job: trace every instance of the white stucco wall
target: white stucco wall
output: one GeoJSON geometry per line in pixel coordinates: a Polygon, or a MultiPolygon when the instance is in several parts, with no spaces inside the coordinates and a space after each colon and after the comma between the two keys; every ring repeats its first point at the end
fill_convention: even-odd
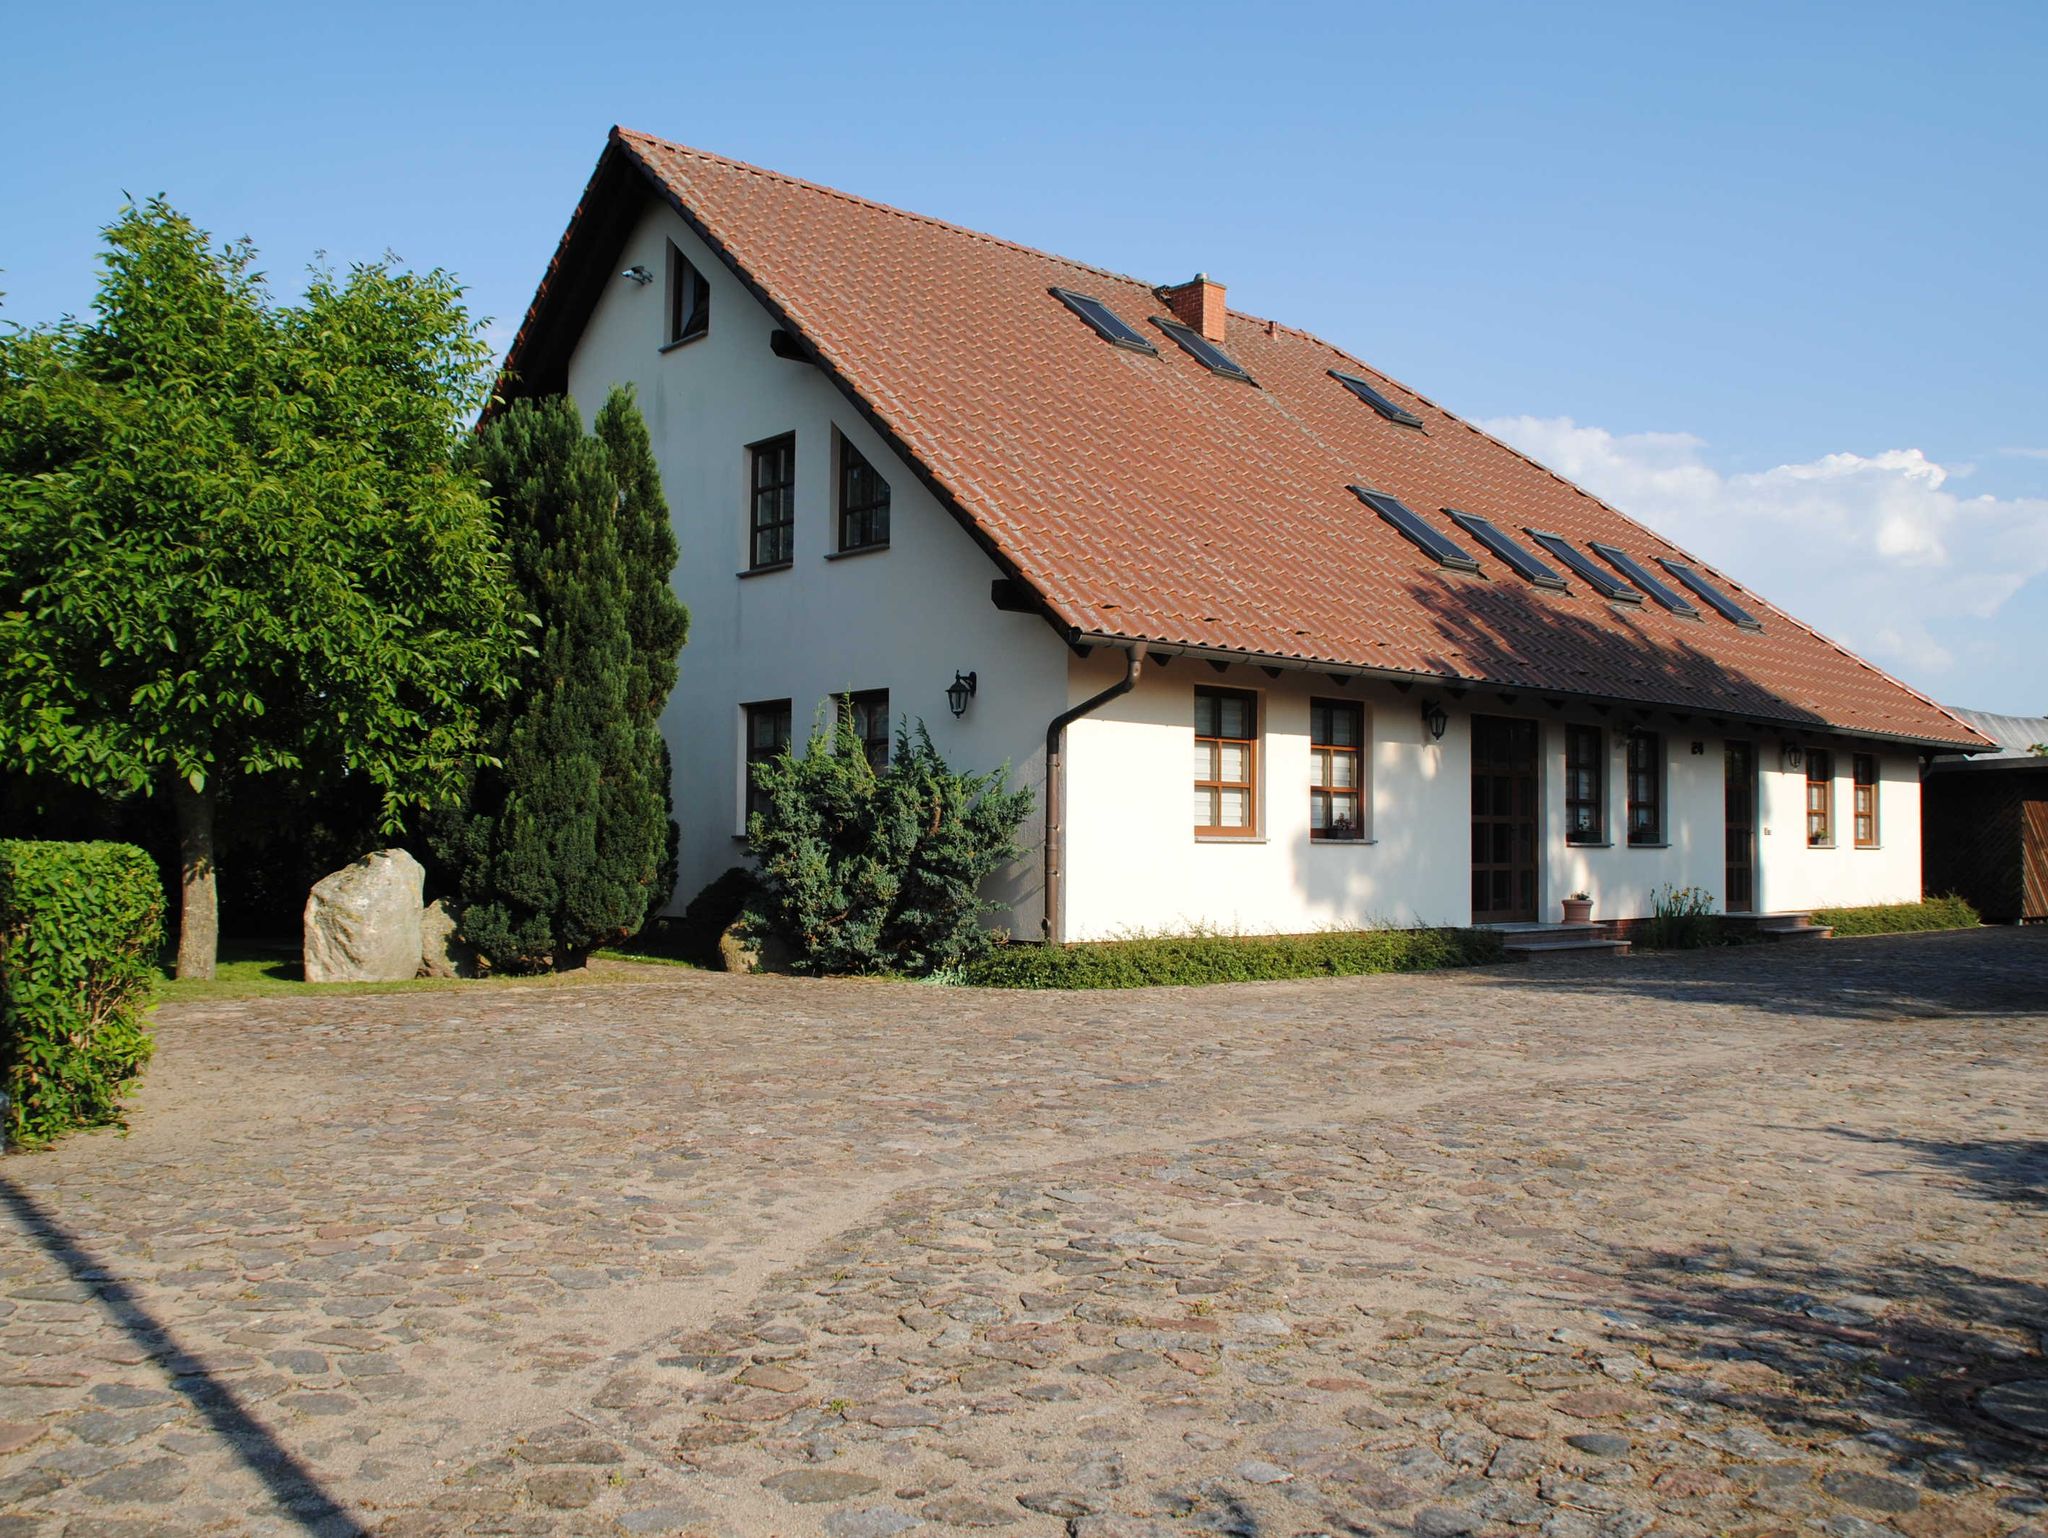
{"type": "MultiPolygon", "coordinates": [[[[1067,729],[1066,928],[1069,939],[1099,939],[1132,932],[1175,932],[1201,926],[1241,932],[1306,932],[1335,927],[1464,923],[1469,918],[1469,733],[1453,729],[1441,743],[1426,742],[1417,696],[1361,680],[1340,688],[1324,676],[1237,666],[1219,674],[1205,662],[1177,658],[1162,668],[1147,664],[1138,688],[1067,729]],[[1193,690],[1218,685],[1259,694],[1262,719],[1259,839],[1195,840],[1190,809],[1193,690]],[[1366,705],[1371,817],[1370,842],[1312,843],[1309,837],[1309,699],[1354,699],[1366,705]]],[[[1101,652],[1074,666],[1073,700],[1082,700],[1122,676],[1121,655],[1101,652]]]]}
{"type": "MultiPolygon", "coordinates": [[[[1629,845],[1626,836],[1626,733],[1633,720],[1586,711],[1528,712],[1475,693],[1463,705],[1419,685],[1408,691],[1362,680],[1338,687],[1324,675],[1234,666],[1221,674],[1205,662],[1177,659],[1161,667],[1148,662],[1138,689],[1069,727],[1067,761],[1066,935],[1073,940],[1206,928],[1249,933],[1470,922],[1471,717],[1476,713],[1530,717],[1538,724],[1538,919],[1554,923],[1568,892],[1588,890],[1600,919],[1647,917],[1661,888],[1701,887],[1725,911],[1724,737],[1668,720],[1643,723],[1660,734],[1664,760],[1665,830],[1659,845],[1629,845]],[[1188,803],[1194,689],[1208,685],[1253,691],[1262,703],[1258,838],[1197,840],[1188,803]],[[1357,843],[1315,843],[1309,837],[1310,698],[1353,699],[1366,705],[1371,838],[1357,843]],[[1567,844],[1563,790],[1567,725],[1597,725],[1606,733],[1606,844],[1567,844]],[[1442,741],[1429,741],[1420,718],[1423,698],[1437,697],[1450,718],[1442,741]]],[[[1912,753],[1881,752],[1881,849],[1852,848],[1848,747],[1837,747],[1837,845],[1809,850],[1803,837],[1803,771],[1786,771],[1779,739],[1751,736],[1759,769],[1756,912],[1917,899],[1920,894],[1918,764],[1912,753]]],[[[1121,676],[1120,654],[1099,653],[1074,665],[1069,694],[1077,703],[1121,676]]]]}
{"type": "Polygon", "coordinates": [[[1773,739],[1759,740],[1759,759],[1763,772],[1759,838],[1765,877],[1759,900],[1772,911],[1804,911],[1820,907],[1918,901],[1922,895],[1920,774],[1917,756],[1910,752],[1879,751],[1879,846],[1871,850],[1854,845],[1852,755],[1846,744],[1834,749],[1833,840],[1831,847],[1808,848],[1805,832],[1805,771],[1784,768],[1782,745],[1773,739]]]}
{"type": "MultiPolygon", "coordinates": [[[[1066,705],[1066,650],[1041,619],[995,610],[989,584],[1001,573],[816,368],[771,353],[772,319],[668,207],[651,202],[613,267],[642,264],[658,276],[644,288],[620,277],[608,283],[569,364],[569,390],[588,421],[617,382],[636,385],[682,549],[673,584],[690,612],[690,634],[664,724],[674,763],[674,808],[682,832],[676,909],[742,855],[742,704],[789,697],[799,741],[822,703],[841,692],[887,688],[893,715],[924,720],[940,752],[957,768],[981,770],[1011,760],[1014,782],[1041,788],[1044,723],[1066,705]],[[795,559],[787,570],[740,578],[747,565],[749,444],[793,431],[797,454],[795,559]],[[836,428],[891,485],[891,543],[887,550],[834,560],[837,503],[831,452],[836,428]],[[673,241],[709,281],[710,329],[702,339],[662,352],[667,241],[673,241]],[[979,693],[958,721],[948,711],[945,693],[957,670],[978,673],[979,693]]],[[[989,895],[1015,908],[1009,920],[1020,935],[1039,933],[1039,864],[1034,856],[1003,875],[989,895]]],[[[1034,819],[1021,838],[1035,848],[1043,825],[1034,819]]]]}

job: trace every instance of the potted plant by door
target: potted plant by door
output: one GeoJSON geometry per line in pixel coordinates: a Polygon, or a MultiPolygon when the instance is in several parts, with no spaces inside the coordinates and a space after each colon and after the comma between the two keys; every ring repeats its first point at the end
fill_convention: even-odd
{"type": "Polygon", "coordinates": [[[1563,901],[1564,916],[1563,921],[1567,924],[1584,924],[1590,922],[1593,903],[1589,892],[1581,890],[1568,895],[1563,901]]]}

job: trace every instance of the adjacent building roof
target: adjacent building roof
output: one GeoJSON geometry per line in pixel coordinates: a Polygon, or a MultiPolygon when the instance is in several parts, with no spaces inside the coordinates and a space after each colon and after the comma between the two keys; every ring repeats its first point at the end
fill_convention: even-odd
{"type": "Polygon", "coordinates": [[[650,191],[672,205],[791,334],[788,350],[820,366],[1071,643],[1122,644],[1549,695],[1625,702],[1970,750],[1987,744],[1951,713],[1806,627],[1750,590],[1395,380],[1306,332],[1230,310],[1220,346],[1251,380],[1221,374],[1154,324],[1171,313],[1155,285],[625,129],[616,128],[507,360],[508,392],[562,389],[569,354],[650,191]],[[1481,548],[1477,575],[1447,567],[1349,488],[1390,494],[1446,539],[1473,546],[1446,509],[1478,515],[1526,544],[1528,528],[1618,547],[1661,581],[1660,556],[1695,566],[1762,627],[1599,598],[1584,579],[1538,588],[1481,548]],[[1055,290],[1099,300],[1157,349],[1109,342],[1055,290]]]}
{"type": "Polygon", "coordinates": [[[2035,744],[2048,744],[2048,716],[2024,717],[1947,706],[1949,712],[1996,745],[1995,751],[1970,758],[1948,754],[1937,755],[1929,765],[1930,772],[1960,768],[1985,769],[2032,769],[2048,772],[2048,758],[2034,752],[2035,744]]]}

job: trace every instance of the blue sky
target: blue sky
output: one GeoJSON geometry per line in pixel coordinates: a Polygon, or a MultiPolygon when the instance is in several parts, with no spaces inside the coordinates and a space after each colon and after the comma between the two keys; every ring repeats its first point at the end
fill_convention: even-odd
{"type": "Polygon", "coordinates": [[[1954,704],[2048,713],[2048,206],[2047,5],[987,5],[196,5],[17,6],[6,29],[15,63],[0,109],[0,318],[37,323],[89,302],[97,233],[128,194],[164,193],[218,235],[251,235],[283,292],[318,250],[341,262],[383,253],[456,271],[508,339],[612,123],[621,122],[1163,282],[1205,269],[1229,285],[1233,306],[1313,329],[1608,496],[1918,687],[1954,704]]]}

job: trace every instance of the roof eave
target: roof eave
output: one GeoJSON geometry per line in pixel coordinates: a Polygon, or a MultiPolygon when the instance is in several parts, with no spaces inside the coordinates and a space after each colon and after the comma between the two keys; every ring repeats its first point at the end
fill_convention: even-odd
{"type": "Polygon", "coordinates": [[[1289,671],[1368,679],[1407,687],[1432,686],[1456,697],[1475,690],[1542,700],[1560,700],[1594,708],[1617,709],[1738,724],[1785,735],[1826,735],[1899,745],[1931,752],[1969,753],[1984,751],[1947,739],[1853,728],[1820,719],[1745,712],[1710,704],[1682,706],[1663,701],[1637,699],[1621,695],[1534,685],[1528,683],[1377,667],[1332,660],[1299,657],[1070,629],[1065,634],[1072,647],[1136,648],[1147,653],[1289,671]]]}

